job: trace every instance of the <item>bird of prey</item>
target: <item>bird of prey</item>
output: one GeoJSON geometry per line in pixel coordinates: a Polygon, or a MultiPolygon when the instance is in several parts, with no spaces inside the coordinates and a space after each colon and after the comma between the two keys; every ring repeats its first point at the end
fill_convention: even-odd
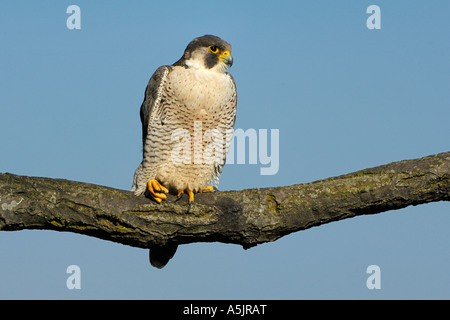
{"type": "Polygon", "coordinates": [[[231,45],[217,36],[205,35],[194,39],[189,43],[180,59],[172,65],[165,65],[158,68],[149,80],[140,112],[142,127],[143,151],[143,160],[135,171],[132,190],[137,195],[147,194],[160,204],[165,198],[168,192],[175,193],[180,197],[182,193],[187,193],[189,200],[188,213],[194,200],[194,193],[214,190],[213,184],[217,185],[231,141],[235,121],[237,97],[234,79],[227,71],[232,64],[231,45]]]}

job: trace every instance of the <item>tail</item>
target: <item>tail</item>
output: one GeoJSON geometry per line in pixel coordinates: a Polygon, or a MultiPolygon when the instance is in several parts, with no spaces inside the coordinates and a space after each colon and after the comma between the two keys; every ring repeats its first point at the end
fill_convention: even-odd
{"type": "Polygon", "coordinates": [[[174,255],[176,253],[178,246],[177,244],[168,244],[166,245],[158,246],[154,246],[150,247],[149,258],[151,265],[159,269],[163,268],[169,261],[174,255]]]}

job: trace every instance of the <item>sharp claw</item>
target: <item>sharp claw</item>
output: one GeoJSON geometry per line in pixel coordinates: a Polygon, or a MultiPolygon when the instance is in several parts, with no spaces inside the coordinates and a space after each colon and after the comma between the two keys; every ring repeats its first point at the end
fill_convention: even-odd
{"type": "Polygon", "coordinates": [[[180,191],[178,191],[177,198],[175,201],[179,201],[182,197],[182,194],[185,192],[182,190],[180,191]]]}
{"type": "Polygon", "coordinates": [[[193,202],[189,202],[188,208],[186,214],[189,214],[193,204],[193,202]]]}
{"type": "MultiPolygon", "coordinates": [[[[194,192],[190,190],[179,190],[178,192],[177,199],[174,201],[177,201],[181,199],[183,193],[187,193],[189,198],[189,202],[187,212],[186,212],[187,214],[191,212],[190,211],[193,205],[194,201],[194,192]]],[[[208,189],[207,187],[207,191],[210,191],[209,187],[208,189]]]]}
{"type": "Polygon", "coordinates": [[[184,190],[180,190],[179,192],[178,190],[177,198],[174,200],[176,201],[180,200],[182,196],[182,195],[184,192],[184,190]]]}

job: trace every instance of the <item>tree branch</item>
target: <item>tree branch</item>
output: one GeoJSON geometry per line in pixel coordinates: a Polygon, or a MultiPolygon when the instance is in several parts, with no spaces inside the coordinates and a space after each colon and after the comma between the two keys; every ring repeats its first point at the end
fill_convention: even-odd
{"type": "Polygon", "coordinates": [[[450,200],[450,151],[418,159],[401,161],[315,182],[282,187],[252,189],[198,194],[190,213],[186,215],[187,197],[175,202],[175,196],[170,196],[160,205],[144,197],[137,197],[131,192],[90,184],[59,179],[20,176],[6,173],[0,175],[0,230],[9,231],[28,229],[42,229],[75,232],[136,247],[147,248],[154,246],[200,242],[219,242],[239,244],[246,248],[277,239],[290,233],[326,223],[365,214],[373,214],[430,202],[450,200]]]}

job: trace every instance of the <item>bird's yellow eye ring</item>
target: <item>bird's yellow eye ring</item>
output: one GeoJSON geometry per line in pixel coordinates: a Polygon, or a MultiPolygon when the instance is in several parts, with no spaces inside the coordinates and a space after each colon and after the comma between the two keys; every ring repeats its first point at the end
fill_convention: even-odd
{"type": "Polygon", "coordinates": [[[216,54],[219,52],[219,48],[218,47],[214,45],[210,45],[209,47],[208,45],[208,49],[213,53],[216,54]]]}

